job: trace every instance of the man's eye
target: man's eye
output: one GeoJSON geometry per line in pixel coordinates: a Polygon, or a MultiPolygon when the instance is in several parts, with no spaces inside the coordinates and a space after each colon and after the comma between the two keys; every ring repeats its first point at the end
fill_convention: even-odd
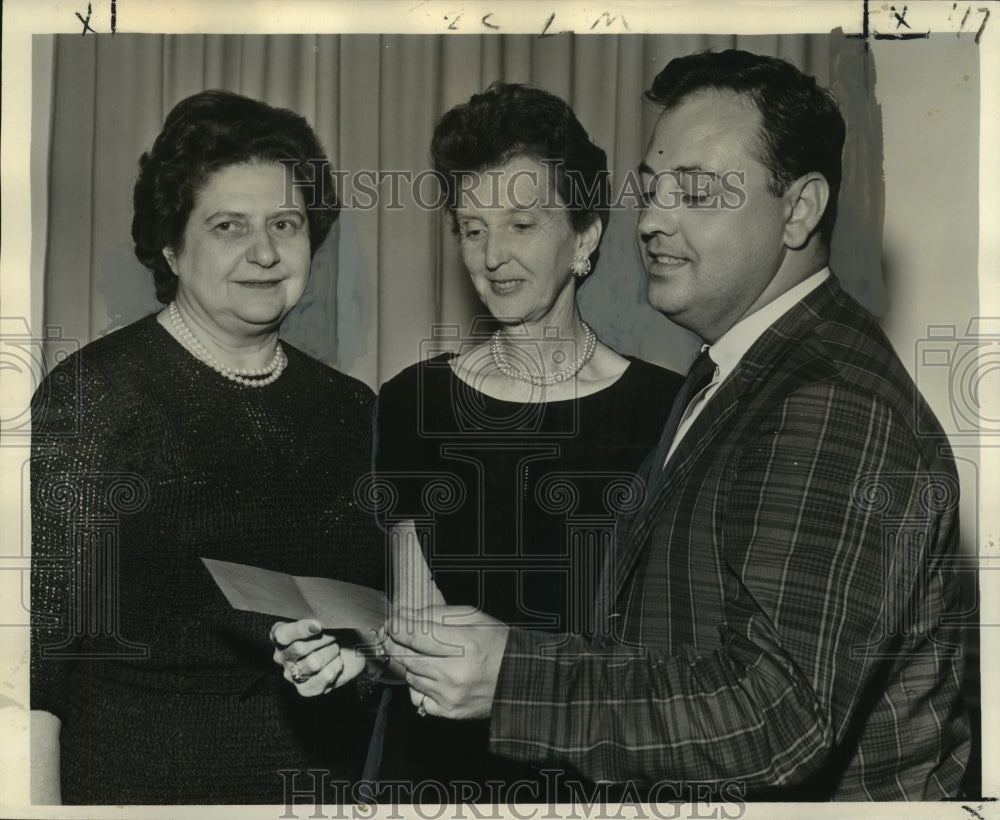
{"type": "Polygon", "coordinates": [[[468,239],[474,239],[479,238],[483,234],[483,230],[480,228],[468,227],[464,227],[460,229],[461,237],[468,239]]]}
{"type": "Polygon", "coordinates": [[[515,230],[522,232],[528,231],[535,227],[534,223],[530,222],[518,222],[514,224],[515,230]]]}
{"type": "Polygon", "coordinates": [[[231,220],[225,220],[218,223],[214,226],[213,230],[219,233],[226,234],[238,234],[243,233],[244,227],[242,223],[231,220]]]}
{"type": "Polygon", "coordinates": [[[290,235],[295,233],[303,226],[299,221],[291,219],[281,219],[275,221],[270,225],[273,231],[281,235],[290,235]]]}
{"type": "Polygon", "coordinates": [[[681,192],[680,197],[683,204],[696,206],[706,204],[709,198],[708,194],[704,192],[697,192],[691,193],[685,192],[681,192]]]}

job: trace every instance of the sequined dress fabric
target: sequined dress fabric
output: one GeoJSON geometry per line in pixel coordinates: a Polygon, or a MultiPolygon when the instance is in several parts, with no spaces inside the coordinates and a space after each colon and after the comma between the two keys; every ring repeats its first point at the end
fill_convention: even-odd
{"type": "Polygon", "coordinates": [[[316,699],[299,698],[272,661],[267,632],[274,617],[232,610],[199,558],[204,557],[249,564],[298,575],[321,575],[381,588],[383,581],[381,538],[370,514],[354,499],[355,481],[370,469],[372,392],[364,385],[285,344],[289,365],[276,382],[262,389],[237,386],[194,358],[150,316],[84,347],[52,371],[33,398],[32,493],[32,616],[31,705],[61,719],[61,774],[64,803],[285,803],[289,791],[317,788],[307,769],[322,769],[330,803],[337,800],[337,788],[360,775],[373,717],[349,686],[316,699]]]}

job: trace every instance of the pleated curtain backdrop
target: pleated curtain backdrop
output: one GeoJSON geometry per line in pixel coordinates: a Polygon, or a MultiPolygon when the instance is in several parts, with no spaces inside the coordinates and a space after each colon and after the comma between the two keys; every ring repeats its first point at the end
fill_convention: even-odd
{"type": "MultiPolygon", "coordinates": [[[[131,196],[139,154],[150,146],[168,112],[180,99],[206,88],[228,89],[300,112],[315,128],[334,167],[348,173],[425,170],[433,124],[444,111],[498,80],[536,84],[568,100],[594,141],[606,149],[615,181],[638,164],[658,112],[642,100],[642,92],[669,59],[697,50],[738,47],[788,58],[837,92],[848,118],[878,117],[866,99],[867,66],[859,46],[837,35],[750,37],[620,35],[560,36],[311,35],[277,36],[119,34],[115,36],[57,36],[52,47],[48,198],[45,250],[44,322],[62,328],[63,336],[86,342],[158,308],[149,274],[134,258],[130,236],[131,196]]],[[[434,325],[456,326],[461,337],[480,309],[447,224],[438,212],[415,206],[405,187],[393,209],[385,182],[376,207],[345,208],[331,236],[317,254],[307,294],[285,323],[284,336],[318,357],[375,387],[425,354],[434,325]]],[[[644,279],[634,244],[634,211],[614,212],[596,273],[580,292],[581,309],[600,337],[618,350],[683,370],[691,359],[696,341],[646,305],[644,279]]],[[[865,167],[864,190],[845,192],[834,250],[852,262],[848,287],[877,312],[883,306],[877,254],[881,223],[881,188],[876,184],[882,148],[868,138],[849,146],[845,162],[865,167]]],[[[868,137],[878,129],[876,121],[861,130],[868,137]]],[[[372,199],[356,191],[360,207],[372,199]]]]}

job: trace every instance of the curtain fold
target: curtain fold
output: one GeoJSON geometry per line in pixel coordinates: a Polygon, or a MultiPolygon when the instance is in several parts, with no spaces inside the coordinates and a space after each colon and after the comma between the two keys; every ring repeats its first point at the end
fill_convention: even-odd
{"type": "MultiPolygon", "coordinates": [[[[130,236],[131,192],[140,153],[149,148],[168,112],[179,99],[206,88],[225,88],[298,111],[315,127],[333,165],[354,181],[338,193],[346,205],[331,236],[317,254],[307,295],[286,321],[283,333],[291,342],[375,387],[422,356],[434,324],[455,325],[464,334],[480,309],[447,222],[438,212],[419,207],[404,183],[395,198],[386,172],[419,172],[428,168],[429,143],[435,121],[445,111],[496,80],[534,83],[567,99],[594,140],[607,151],[615,185],[639,161],[658,112],[642,100],[642,92],[669,59],[700,49],[737,46],[789,58],[824,84],[831,79],[831,36],[565,35],[544,38],[527,35],[127,35],[84,37],[66,35],[55,38],[44,320],[84,343],[156,309],[151,277],[133,257],[130,236]],[[377,204],[364,188],[378,190],[377,204]]],[[[644,279],[634,244],[634,211],[614,211],[595,274],[580,292],[581,309],[600,337],[618,349],[682,370],[690,359],[695,341],[646,305],[644,279]]],[[[878,240],[881,225],[857,225],[840,240],[853,246],[859,229],[878,240]]],[[[843,61],[838,76],[842,88],[853,89],[841,74],[861,71],[843,61]]],[[[428,182],[421,191],[431,200],[436,189],[428,182]]],[[[880,215],[878,200],[865,213],[880,215]]],[[[860,289],[877,294],[880,282],[860,289]]],[[[867,274],[878,278],[877,261],[867,274]]]]}

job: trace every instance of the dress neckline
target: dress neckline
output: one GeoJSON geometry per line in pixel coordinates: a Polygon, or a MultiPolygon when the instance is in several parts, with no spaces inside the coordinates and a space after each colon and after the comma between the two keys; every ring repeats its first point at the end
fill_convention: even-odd
{"type": "MultiPolygon", "coordinates": [[[[187,362],[193,362],[198,368],[199,372],[220,377],[217,383],[226,384],[236,384],[224,377],[210,365],[199,357],[171,333],[169,329],[158,320],[160,311],[156,311],[143,318],[154,327],[153,333],[161,333],[160,341],[164,343],[179,355],[180,360],[187,362]]],[[[266,392],[266,388],[280,380],[276,380],[261,388],[255,388],[257,393],[266,392]]],[[[287,356],[291,347],[286,341],[280,340],[287,356]]],[[[283,374],[287,373],[292,364],[292,357],[288,355],[288,361],[283,374]]]]}
{"type": "Polygon", "coordinates": [[[459,357],[459,353],[447,352],[442,354],[443,361],[448,365],[449,379],[460,385],[462,389],[470,391],[490,401],[500,404],[522,406],[551,405],[558,405],[581,401],[589,398],[602,396],[609,390],[622,383],[626,377],[633,371],[633,367],[638,360],[630,355],[620,354],[628,363],[615,380],[596,391],[585,395],[547,401],[520,401],[498,398],[482,391],[460,377],[452,366],[452,362],[459,357]]]}

